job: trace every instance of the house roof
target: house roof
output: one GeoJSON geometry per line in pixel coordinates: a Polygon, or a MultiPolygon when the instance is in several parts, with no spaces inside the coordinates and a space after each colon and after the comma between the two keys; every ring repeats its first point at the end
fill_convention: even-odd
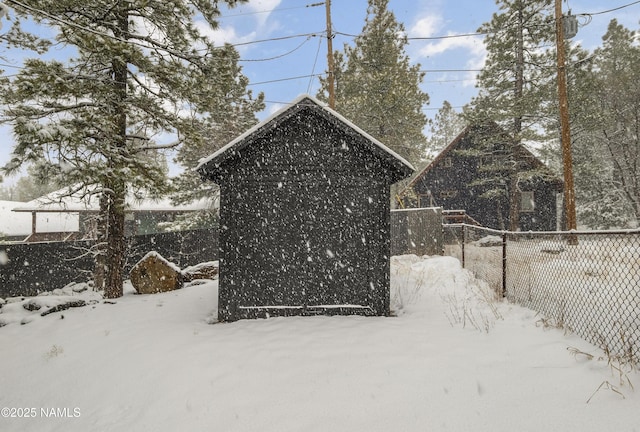
{"type": "MultiPolygon", "coordinates": [[[[442,150],[431,162],[410,181],[400,194],[402,196],[409,191],[444,158],[453,150],[458,147],[463,140],[468,135],[474,130],[482,126],[480,125],[469,125],[442,150]]],[[[516,152],[519,157],[529,159],[535,168],[539,168],[546,171],[554,180],[557,183],[562,184],[562,180],[552,173],[550,169],[522,144],[516,145],[516,152]]],[[[513,139],[495,122],[484,123],[484,127],[492,129],[495,134],[503,135],[506,141],[513,139]]]]}
{"type": "Polygon", "coordinates": [[[379,155],[389,161],[396,168],[406,176],[410,175],[415,169],[408,161],[338,113],[316,99],[309,95],[304,94],[299,96],[290,103],[250,129],[208,157],[200,160],[197,170],[202,176],[206,176],[207,172],[214,170],[229,158],[233,157],[238,151],[247,146],[256,139],[265,135],[275,129],[281,124],[303,109],[308,109],[328,120],[335,125],[343,132],[351,135],[356,134],[372,144],[371,149],[379,155]]]}
{"type": "MultiPolygon", "coordinates": [[[[12,210],[15,212],[99,212],[99,193],[84,193],[81,191],[77,191],[70,194],[68,188],[64,188],[35,199],[26,203],[21,203],[12,210]]],[[[173,205],[169,198],[155,199],[149,198],[139,199],[133,192],[129,191],[125,201],[126,207],[126,211],[131,212],[184,212],[204,210],[218,205],[217,197],[205,198],[195,201],[189,204],[179,205],[173,205]]]]}
{"type": "MultiPolygon", "coordinates": [[[[32,234],[34,220],[31,214],[21,213],[17,214],[13,212],[15,208],[20,207],[26,204],[25,202],[0,201],[0,233],[8,236],[15,237],[22,236],[26,237],[32,234]]],[[[38,233],[67,232],[78,231],[78,216],[69,213],[55,212],[35,216],[38,228],[38,233]]]]}
{"type": "Polygon", "coordinates": [[[12,214],[12,209],[25,203],[21,202],[9,201],[0,201],[0,234],[11,235],[9,236],[27,235],[31,233],[32,223],[32,219],[31,215],[20,215],[12,214]]]}

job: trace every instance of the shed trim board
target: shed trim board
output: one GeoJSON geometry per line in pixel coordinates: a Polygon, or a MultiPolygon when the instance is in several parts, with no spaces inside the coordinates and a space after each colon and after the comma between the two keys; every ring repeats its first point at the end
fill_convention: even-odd
{"type": "Polygon", "coordinates": [[[410,175],[413,169],[409,163],[336,113],[308,96],[303,96],[201,162],[197,169],[203,178],[216,182],[220,187],[220,268],[218,320],[223,321],[279,315],[389,315],[390,205],[390,185],[410,175]]]}

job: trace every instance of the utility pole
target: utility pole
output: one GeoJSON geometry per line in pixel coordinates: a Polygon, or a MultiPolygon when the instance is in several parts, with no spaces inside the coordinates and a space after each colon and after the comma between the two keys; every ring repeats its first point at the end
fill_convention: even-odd
{"type": "Polygon", "coordinates": [[[331,0],[325,0],[326,12],[327,34],[327,44],[328,80],[329,104],[330,109],[335,109],[335,76],[334,72],[335,68],[333,54],[332,40],[334,35],[332,31],[331,16],[331,0]]]}
{"type": "Polygon", "coordinates": [[[516,154],[516,146],[521,143],[523,102],[524,76],[524,17],[521,5],[517,12],[517,31],[515,72],[514,95],[514,99],[516,110],[513,120],[513,129],[512,133],[514,141],[511,145],[510,153],[512,158],[511,164],[509,170],[509,231],[517,231],[519,227],[520,209],[520,193],[518,189],[519,177],[519,163],[516,154]]]}
{"type": "MultiPolygon", "coordinates": [[[[560,119],[561,127],[561,140],[564,175],[564,201],[567,226],[567,230],[575,230],[577,226],[575,203],[575,198],[572,163],[571,143],[567,89],[565,57],[564,33],[561,0],[555,0],[556,41],[557,49],[557,75],[560,119]]],[[[577,244],[577,238],[569,241],[572,244],[577,244]]]]}

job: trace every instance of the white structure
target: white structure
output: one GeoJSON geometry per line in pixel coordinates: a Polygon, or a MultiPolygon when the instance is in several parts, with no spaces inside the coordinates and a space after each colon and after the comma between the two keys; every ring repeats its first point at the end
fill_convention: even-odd
{"type": "Polygon", "coordinates": [[[12,212],[13,208],[23,204],[22,202],[8,201],[0,201],[0,236],[12,239],[15,239],[20,237],[25,238],[31,233],[32,220],[30,215],[24,214],[17,214],[12,212]]]}
{"type": "MultiPolygon", "coordinates": [[[[70,240],[80,238],[91,238],[95,233],[95,224],[91,225],[94,218],[91,217],[99,213],[99,194],[83,194],[79,192],[69,194],[69,190],[65,188],[25,203],[18,203],[12,210],[16,216],[25,213],[31,214],[27,241],[70,240]]],[[[189,204],[176,206],[171,204],[168,198],[159,199],[139,198],[139,194],[129,193],[126,200],[126,218],[132,232],[138,233],[141,227],[144,234],[151,226],[155,227],[159,221],[171,220],[175,214],[198,211],[202,211],[218,207],[218,199],[203,199],[189,204]]]]}

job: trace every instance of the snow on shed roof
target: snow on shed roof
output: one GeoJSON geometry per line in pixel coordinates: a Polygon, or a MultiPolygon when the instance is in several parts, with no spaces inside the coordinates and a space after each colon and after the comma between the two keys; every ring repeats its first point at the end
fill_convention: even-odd
{"type": "MultiPolygon", "coordinates": [[[[26,203],[19,203],[20,205],[13,208],[14,212],[99,212],[99,193],[85,193],[79,191],[69,194],[69,188],[64,188],[35,199],[26,203]]],[[[173,205],[169,198],[156,199],[150,198],[139,199],[133,192],[129,191],[126,198],[126,210],[132,212],[152,211],[155,212],[183,212],[205,210],[217,205],[217,198],[215,197],[200,199],[189,204],[179,205],[173,205]]]]}
{"type": "Polygon", "coordinates": [[[238,150],[247,144],[247,138],[264,130],[270,130],[276,127],[280,122],[280,116],[284,121],[290,117],[286,114],[290,111],[294,114],[293,108],[299,105],[316,106],[324,113],[338,120],[346,127],[351,129],[369,141],[393,159],[396,160],[407,169],[415,172],[415,168],[408,161],[357,126],[337,112],[315,98],[307,94],[302,94],[284,107],[277,111],[261,122],[251,128],[211,155],[200,160],[196,170],[201,173],[201,169],[215,160],[221,159],[223,155],[234,150],[238,150]]]}

